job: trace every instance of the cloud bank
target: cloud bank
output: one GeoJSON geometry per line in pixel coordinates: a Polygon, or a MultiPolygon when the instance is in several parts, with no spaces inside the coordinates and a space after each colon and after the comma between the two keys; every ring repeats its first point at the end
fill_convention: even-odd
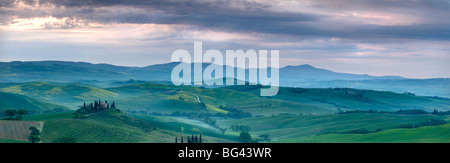
{"type": "Polygon", "coordinates": [[[77,60],[97,63],[104,62],[121,65],[145,66],[151,64],[168,62],[172,52],[177,49],[192,49],[192,41],[204,41],[204,46],[220,50],[233,49],[280,49],[281,65],[310,64],[339,71],[380,75],[402,75],[410,77],[448,77],[450,43],[450,2],[446,0],[332,0],[274,0],[188,0],[184,1],[176,0],[93,0],[85,1],[63,0],[0,0],[0,61],[23,60],[77,60]]]}

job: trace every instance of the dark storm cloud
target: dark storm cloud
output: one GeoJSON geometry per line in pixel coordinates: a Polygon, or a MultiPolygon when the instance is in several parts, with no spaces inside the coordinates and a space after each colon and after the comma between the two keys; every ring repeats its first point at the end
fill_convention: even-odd
{"type": "MultiPolygon", "coordinates": [[[[132,11],[118,15],[114,10],[108,11],[104,14],[98,13],[93,13],[98,15],[89,15],[89,17],[97,19],[100,21],[114,21],[118,23],[151,23],[174,24],[202,24],[206,26],[223,26],[226,24],[240,24],[244,23],[249,24],[253,23],[276,22],[305,21],[316,20],[315,16],[307,14],[291,14],[267,11],[267,5],[242,1],[239,1],[232,3],[228,1],[197,1],[193,0],[187,1],[155,0],[151,1],[137,0],[124,1],[114,0],[92,0],[85,2],[86,1],[54,0],[47,1],[53,3],[58,6],[62,6],[76,8],[86,8],[115,7],[126,6],[141,9],[141,11],[137,13],[132,11]],[[230,5],[234,5],[238,7],[230,7],[230,5]],[[112,17],[107,17],[109,15],[112,17]]],[[[106,11],[101,9],[100,9],[100,11],[106,11]]]]}
{"type": "Polygon", "coordinates": [[[72,11],[54,12],[51,16],[62,17],[74,16],[103,23],[139,23],[174,24],[184,24],[193,25],[202,28],[222,30],[231,32],[236,31],[265,33],[288,34],[325,34],[329,32],[320,30],[314,27],[298,25],[298,23],[312,21],[319,21],[321,16],[311,14],[291,13],[285,13],[277,11],[271,11],[266,8],[271,6],[252,2],[240,1],[179,1],[170,1],[166,0],[152,1],[134,0],[128,1],[93,0],[87,1],[53,0],[47,0],[40,3],[48,2],[58,6],[62,6],[73,9],[72,11]],[[132,7],[141,10],[135,11],[121,11],[116,8],[120,7],[132,7]]]}
{"type": "MultiPolygon", "coordinates": [[[[314,1],[311,7],[321,11],[338,12],[356,10],[381,12],[388,11],[392,13],[411,14],[429,20],[428,24],[415,24],[399,26],[386,26],[371,24],[348,24],[341,22],[326,21],[327,16],[317,14],[297,12],[295,13],[278,10],[270,10],[271,5],[247,1],[213,1],[193,0],[185,1],[163,0],[88,0],[84,1],[74,0],[39,0],[41,4],[50,3],[56,5],[58,9],[44,13],[36,11],[13,13],[23,17],[43,16],[64,17],[74,17],[100,23],[129,23],[144,24],[148,23],[163,24],[181,24],[192,25],[202,29],[209,29],[233,32],[250,32],[298,36],[341,37],[352,38],[401,38],[450,40],[450,25],[449,16],[450,4],[449,0],[380,0],[335,0],[331,1],[321,0],[314,1]]],[[[4,0],[5,3],[0,5],[10,5],[11,0],[4,0]]],[[[33,4],[34,0],[26,0],[26,4],[33,4]]]]}
{"type": "Polygon", "coordinates": [[[333,9],[345,9],[343,10],[352,9],[377,10],[382,9],[384,10],[389,9],[417,9],[421,10],[426,9],[434,9],[432,10],[440,9],[447,10],[450,6],[450,2],[447,0],[375,0],[331,0],[333,1],[327,0],[315,0],[315,6],[324,8],[333,9]]]}

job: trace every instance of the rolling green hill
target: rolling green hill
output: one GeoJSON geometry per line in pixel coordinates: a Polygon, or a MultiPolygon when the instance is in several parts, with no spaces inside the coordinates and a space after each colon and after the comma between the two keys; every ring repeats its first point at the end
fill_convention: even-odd
{"type": "Polygon", "coordinates": [[[278,141],[275,142],[280,143],[450,143],[450,123],[445,125],[437,126],[430,126],[411,129],[395,129],[383,131],[375,133],[365,134],[327,134],[318,136],[314,136],[295,138],[278,141]]]}
{"type": "Polygon", "coordinates": [[[332,133],[350,132],[351,131],[364,128],[371,132],[373,132],[379,129],[383,130],[387,130],[429,121],[431,119],[445,119],[445,116],[423,115],[404,115],[384,113],[353,113],[351,114],[321,115],[317,116],[284,116],[262,117],[248,118],[236,120],[230,119],[222,119],[217,122],[219,126],[228,128],[229,134],[234,134],[230,128],[231,125],[245,125],[251,127],[251,133],[256,135],[265,134],[270,134],[274,140],[290,139],[294,138],[332,133]]]}
{"type": "Polygon", "coordinates": [[[139,84],[108,88],[97,88],[88,86],[80,85],[57,83],[34,82],[14,85],[9,87],[0,88],[0,91],[16,93],[47,100],[75,109],[84,102],[98,99],[115,100],[119,105],[126,106],[127,110],[147,110],[153,112],[171,113],[175,111],[187,112],[198,111],[227,113],[227,111],[219,108],[221,106],[245,111],[257,115],[269,115],[282,113],[307,114],[329,114],[335,112],[319,106],[294,102],[288,102],[277,99],[262,98],[254,94],[222,88],[205,88],[186,86],[177,86],[147,83],[148,84],[139,84]]]}
{"type": "MultiPolygon", "coordinates": [[[[269,98],[282,100],[286,102],[292,102],[316,105],[327,108],[331,110],[368,110],[385,111],[408,110],[419,109],[427,111],[433,111],[434,109],[443,110],[450,110],[450,99],[446,98],[432,97],[418,96],[411,94],[402,94],[384,91],[362,90],[346,88],[292,88],[280,87],[279,93],[277,95],[269,98]]],[[[235,90],[256,94],[260,94],[260,86],[234,86],[225,88],[235,90]]]]}
{"type": "MultiPolygon", "coordinates": [[[[153,116],[132,115],[111,109],[92,114],[86,119],[72,119],[72,112],[38,115],[28,116],[26,120],[39,120],[44,122],[44,127],[41,133],[42,142],[47,143],[51,142],[56,139],[62,137],[73,137],[77,143],[138,143],[142,142],[165,143],[170,143],[174,142],[175,137],[180,135],[180,127],[183,126],[187,128],[185,134],[194,134],[191,130],[194,128],[198,128],[202,133],[204,137],[204,142],[234,142],[226,139],[236,139],[236,137],[225,136],[224,138],[218,137],[220,131],[216,131],[205,124],[197,126],[179,121],[175,123],[170,123],[170,121],[175,122],[169,118],[165,118],[161,119],[153,116]]],[[[199,120],[194,124],[202,124],[199,120]]]]}
{"type": "MultiPolygon", "coordinates": [[[[55,104],[41,100],[33,98],[23,95],[11,93],[0,92],[0,111],[10,109],[18,110],[19,109],[23,109],[27,110],[30,114],[34,114],[46,112],[51,112],[68,110],[68,108],[64,106],[55,104]]],[[[1,116],[3,116],[3,114],[0,115],[1,116]]]]}
{"type": "MultiPolygon", "coordinates": [[[[68,118],[44,120],[44,127],[41,133],[41,138],[43,142],[50,142],[60,137],[72,137],[76,139],[76,142],[85,143],[103,143],[114,142],[118,143],[133,142],[144,142],[148,141],[152,138],[150,133],[154,132],[154,126],[130,117],[118,112],[107,110],[94,115],[86,119],[76,119],[68,118]]],[[[160,141],[164,143],[165,138],[159,137],[160,141]]]]}
{"type": "MultiPolygon", "coordinates": [[[[14,62],[0,62],[0,82],[76,82],[89,83],[106,86],[118,86],[122,82],[132,80],[153,81],[157,81],[161,83],[170,83],[170,76],[173,68],[180,63],[174,62],[143,67],[128,67],[105,64],[94,64],[83,62],[49,61],[38,61],[24,62],[16,61],[14,62]]],[[[310,65],[301,65],[297,66],[287,66],[279,69],[280,81],[280,86],[289,87],[322,88],[337,87],[341,88],[346,87],[360,89],[364,89],[386,91],[391,91],[399,93],[408,92],[413,92],[419,95],[450,97],[450,90],[448,86],[450,79],[446,78],[440,79],[409,79],[398,76],[372,76],[365,74],[356,74],[340,73],[314,67],[310,65]]],[[[201,66],[204,68],[210,64],[205,63],[201,66]]]]}
{"type": "Polygon", "coordinates": [[[241,110],[257,115],[264,115],[268,116],[273,114],[286,113],[292,113],[296,114],[300,113],[305,114],[330,114],[334,112],[322,107],[294,102],[287,102],[277,99],[260,98],[261,97],[251,93],[243,92],[222,88],[208,88],[185,86],[176,86],[156,84],[138,84],[105,89],[112,92],[116,92],[121,95],[128,96],[129,98],[116,100],[120,103],[127,105],[131,109],[147,109],[151,111],[170,112],[177,110],[180,111],[201,111],[203,110],[215,112],[227,113],[227,111],[220,108],[220,106],[241,110]],[[145,94],[141,96],[132,97],[131,94],[145,94]],[[201,108],[203,102],[205,108],[201,108]],[[197,95],[199,98],[197,101],[197,95]]]}
{"type": "Polygon", "coordinates": [[[59,83],[34,82],[30,83],[17,84],[0,88],[1,91],[21,94],[32,97],[47,100],[55,103],[62,104],[73,109],[77,109],[83,102],[101,99],[108,100],[115,100],[119,105],[126,106],[126,111],[146,110],[152,112],[171,113],[175,111],[188,112],[211,112],[228,113],[224,108],[241,110],[247,112],[257,115],[269,116],[284,113],[310,115],[331,114],[341,111],[352,110],[365,110],[388,111],[420,109],[431,112],[435,109],[443,111],[450,110],[450,99],[445,98],[433,97],[416,96],[412,94],[401,94],[390,92],[380,91],[362,90],[343,88],[328,89],[324,88],[320,89],[310,88],[290,88],[280,87],[279,93],[275,96],[271,97],[259,97],[260,86],[235,86],[220,88],[208,88],[188,86],[177,86],[151,83],[137,84],[107,88],[99,88],[90,86],[59,83]]]}
{"type": "Polygon", "coordinates": [[[101,99],[111,99],[120,96],[116,93],[110,92],[103,89],[88,86],[72,84],[54,83],[36,82],[29,83],[17,84],[13,86],[8,87],[0,88],[0,91],[21,94],[26,95],[32,97],[43,99],[57,103],[63,104],[70,107],[75,107],[80,105],[84,101],[96,100],[101,99]]]}

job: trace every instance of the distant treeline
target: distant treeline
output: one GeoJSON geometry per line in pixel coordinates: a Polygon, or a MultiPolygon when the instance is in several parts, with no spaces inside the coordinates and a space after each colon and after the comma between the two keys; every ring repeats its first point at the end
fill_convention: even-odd
{"type": "Polygon", "coordinates": [[[181,116],[186,117],[189,119],[199,120],[205,122],[205,123],[210,125],[221,130],[224,130],[218,126],[214,117],[222,117],[235,118],[239,118],[252,117],[251,113],[240,111],[242,110],[232,109],[223,107],[221,108],[228,111],[227,115],[223,113],[218,113],[198,112],[183,112],[177,111],[170,113],[166,113],[150,112],[150,113],[144,110],[138,111],[130,111],[130,113],[136,113],[149,115],[164,116],[181,116]]]}
{"type": "Polygon", "coordinates": [[[184,116],[189,118],[190,119],[201,119],[205,117],[219,117],[238,118],[243,118],[252,117],[252,114],[248,112],[241,111],[241,110],[226,108],[226,110],[223,106],[222,110],[225,110],[229,112],[227,114],[223,113],[218,113],[198,112],[183,112],[177,111],[170,113],[149,112],[145,111],[147,110],[133,111],[128,111],[131,113],[135,113],[151,115],[162,116],[184,116]]]}
{"type": "Polygon", "coordinates": [[[415,128],[427,126],[432,126],[445,125],[447,121],[443,120],[430,119],[429,121],[420,123],[419,124],[403,125],[399,127],[402,128],[415,128]]]}
{"type": "Polygon", "coordinates": [[[23,118],[23,116],[29,113],[28,110],[22,109],[17,110],[11,109],[7,109],[9,110],[4,110],[2,111],[2,115],[6,116],[6,118],[2,118],[1,120],[12,120],[21,121],[23,118]],[[14,117],[15,116],[17,117],[14,117]]]}
{"type": "Polygon", "coordinates": [[[183,136],[182,135],[179,141],[177,136],[176,138],[175,136],[175,143],[202,143],[202,135],[200,134],[199,136],[195,135],[185,137],[187,138],[185,140],[183,136]]]}
{"type": "Polygon", "coordinates": [[[229,107],[228,107],[221,105],[220,104],[219,109],[224,110],[229,112],[225,115],[228,117],[233,118],[243,118],[252,117],[252,114],[248,112],[244,112],[244,111],[229,107]]]}
{"type": "Polygon", "coordinates": [[[367,111],[358,110],[350,111],[341,111],[337,113],[340,114],[344,114],[361,113],[383,113],[394,114],[411,115],[421,115],[425,114],[442,115],[450,115],[450,111],[443,112],[436,109],[435,108],[433,112],[429,112],[419,109],[415,109],[411,110],[399,110],[394,112],[380,111],[369,110],[367,111]]]}

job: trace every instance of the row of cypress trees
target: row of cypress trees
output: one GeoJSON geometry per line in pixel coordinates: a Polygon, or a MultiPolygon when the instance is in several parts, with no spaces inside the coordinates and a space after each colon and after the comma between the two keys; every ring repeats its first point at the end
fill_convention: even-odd
{"type": "MultiPolygon", "coordinates": [[[[200,134],[199,136],[195,135],[187,136],[187,141],[185,142],[183,141],[185,140],[183,136],[181,136],[180,141],[180,143],[198,143],[202,143],[202,135],[200,134]]],[[[175,138],[175,143],[178,143],[178,137],[175,138]]]]}

